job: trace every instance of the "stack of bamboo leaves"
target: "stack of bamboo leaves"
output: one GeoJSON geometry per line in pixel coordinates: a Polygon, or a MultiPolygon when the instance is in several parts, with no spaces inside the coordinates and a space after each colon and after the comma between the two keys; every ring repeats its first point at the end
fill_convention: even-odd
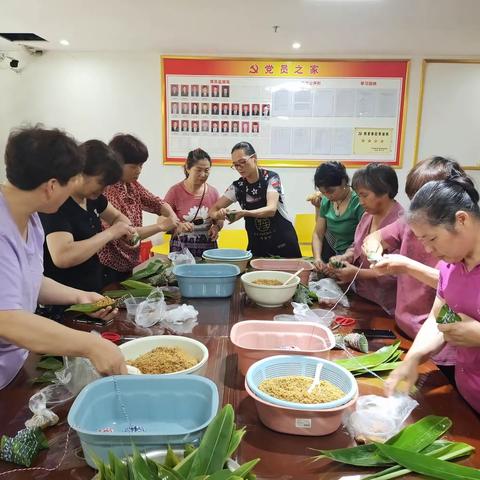
{"type": "Polygon", "coordinates": [[[480,480],[480,470],[448,462],[452,460],[469,455],[475,450],[472,446],[462,442],[456,442],[440,439],[449,429],[453,425],[448,417],[428,416],[407,427],[383,444],[377,443],[348,448],[332,450],[320,450],[321,455],[315,457],[314,461],[326,458],[345,464],[364,467],[389,467],[381,471],[362,478],[365,480],[388,480],[401,477],[412,472],[443,480],[480,480]]]}
{"type": "Polygon", "coordinates": [[[403,351],[399,349],[400,344],[399,340],[392,345],[383,347],[373,353],[362,355],[358,355],[349,358],[336,360],[335,363],[347,369],[355,376],[363,375],[372,372],[381,372],[393,370],[402,363],[399,359],[403,352],[403,351]]]}
{"type": "Polygon", "coordinates": [[[100,472],[95,479],[102,480],[218,480],[254,480],[255,476],[252,471],[259,459],[252,460],[240,466],[236,470],[232,471],[226,467],[227,461],[237,449],[245,433],[245,429],[236,429],[234,422],[234,413],[231,405],[226,405],[217,415],[208,427],[198,447],[187,446],[185,450],[185,455],[184,459],[179,459],[172,450],[168,449],[166,460],[161,464],[144,457],[136,449],[133,456],[124,462],[113,454],[109,454],[109,464],[104,463],[100,458],[93,458],[100,472]]]}

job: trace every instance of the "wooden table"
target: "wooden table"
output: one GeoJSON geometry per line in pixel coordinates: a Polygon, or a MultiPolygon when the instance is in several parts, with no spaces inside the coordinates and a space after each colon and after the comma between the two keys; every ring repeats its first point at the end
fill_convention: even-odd
{"type": "MultiPolygon", "coordinates": [[[[207,344],[210,353],[207,376],[217,383],[221,403],[231,403],[235,408],[237,425],[246,425],[248,432],[238,452],[239,463],[258,457],[262,459],[255,471],[259,480],[268,479],[316,480],[327,479],[358,480],[368,469],[345,466],[325,460],[312,464],[308,462],[313,452],[309,449],[326,449],[350,446],[354,443],[342,427],[333,434],[323,437],[307,437],[288,435],[274,432],[263,426],[259,421],[253,400],[243,391],[244,378],[237,370],[237,360],[228,337],[231,326],[237,322],[248,319],[272,319],[274,315],[281,313],[291,313],[291,307],[269,309],[257,307],[238,288],[230,299],[185,299],[199,311],[198,324],[187,334],[207,344]]],[[[446,381],[445,377],[430,362],[422,366],[421,387],[416,398],[420,404],[412,415],[412,422],[428,414],[449,416],[454,423],[447,438],[468,443],[478,448],[476,453],[460,463],[476,468],[480,467],[480,420],[459,395],[446,381]]],[[[4,478],[27,479],[90,479],[95,472],[84,463],[78,438],[74,432],[70,433],[68,444],[65,449],[68,427],[66,418],[71,402],[55,410],[60,418],[59,425],[46,430],[50,445],[49,450],[41,454],[34,466],[47,468],[57,466],[66,449],[66,455],[59,469],[51,472],[41,470],[12,473],[4,478]]],[[[39,375],[35,367],[38,360],[38,355],[31,355],[14,381],[0,392],[0,433],[11,435],[23,427],[25,420],[29,417],[28,398],[41,387],[32,386],[31,379],[39,375]]],[[[392,320],[385,317],[379,307],[358,297],[350,296],[351,306],[348,310],[341,308],[336,309],[337,314],[353,316],[359,328],[394,328],[392,320]]],[[[161,329],[154,327],[145,330],[137,327],[123,314],[105,329],[128,335],[142,335],[159,333],[161,329]]],[[[359,382],[361,394],[382,393],[381,382],[376,379],[361,378],[359,382]]],[[[371,350],[375,350],[389,342],[382,340],[370,341],[371,350]]],[[[0,473],[14,468],[11,464],[0,462],[0,473]]],[[[68,322],[70,326],[90,331],[93,327],[68,322]]],[[[345,355],[340,351],[332,351],[329,358],[336,358],[345,355]]],[[[404,349],[411,344],[397,332],[404,349]]],[[[413,475],[404,478],[420,478],[413,475]]]]}

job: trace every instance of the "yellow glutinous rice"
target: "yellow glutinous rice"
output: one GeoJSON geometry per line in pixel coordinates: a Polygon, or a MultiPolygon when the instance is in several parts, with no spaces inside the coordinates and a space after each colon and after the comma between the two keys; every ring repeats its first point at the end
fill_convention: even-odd
{"type": "Polygon", "coordinates": [[[139,369],[144,374],[163,374],[176,372],[182,370],[188,369],[198,364],[198,360],[178,347],[158,347],[126,363],[139,369]]]}

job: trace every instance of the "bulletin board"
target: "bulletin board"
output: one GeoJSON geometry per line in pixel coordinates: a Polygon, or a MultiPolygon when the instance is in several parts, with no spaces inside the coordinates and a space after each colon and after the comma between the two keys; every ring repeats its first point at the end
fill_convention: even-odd
{"type": "Polygon", "coordinates": [[[434,155],[446,156],[457,160],[465,169],[474,170],[480,170],[480,137],[479,133],[480,115],[480,60],[431,60],[427,59],[423,63],[420,103],[418,119],[415,161],[434,155]]]}
{"type": "Polygon", "coordinates": [[[240,141],[248,141],[253,144],[263,165],[301,167],[317,166],[320,161],[338,160],[351,167],[374,162],[381,162],[396,167],[402,164],[403,137],[409,60],[278,60],[231,58],[162,57],[162,103],[164,164],[182,164],[189,150],[200,147],[208,152],[216,164],[231,165],[230,152],[233,145],[240,141]]]}

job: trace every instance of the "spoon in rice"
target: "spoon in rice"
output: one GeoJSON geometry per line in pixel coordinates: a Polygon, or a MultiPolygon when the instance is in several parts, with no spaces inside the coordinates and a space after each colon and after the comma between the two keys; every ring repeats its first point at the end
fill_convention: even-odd
{"type": "Polygon", "coordinates": [[[287,285],[291,280],[297,276],[302,272],[303,272],[304,268],[301,268],[301,269],[289,276],[287,279],[282,285],[287,285]]]}
{"type": "Polygon", "coordinates": [[[317,387],[320,382],[320,376],[323,365],[319,362],[317,364],[315,372],[313,381],[307,391],[308,394],[311,394],[316,387],[317,387]]]}

